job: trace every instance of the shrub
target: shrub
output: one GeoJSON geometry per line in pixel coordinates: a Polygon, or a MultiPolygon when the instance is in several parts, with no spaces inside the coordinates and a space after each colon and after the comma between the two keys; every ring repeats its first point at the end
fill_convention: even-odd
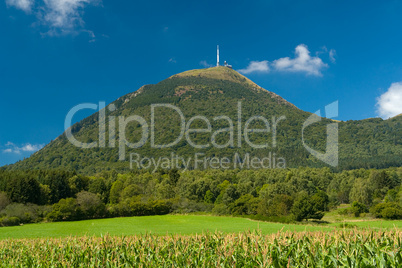
{"type": "Polygon", "coordinates": [[[42,214],[39,206],[33,204],[29,204],[25,205],[24,204],[12,203],[7,206],[2,212],[6,217],[11,218],[17,218],[19,219],[21,223],[29,223],[36,222],[40,220],[40,214],[42,214]]]}
{"type": "Polygon", "coordinates": [[[355,217],[359,217],[361,213],[367,212],[367,207],[363,204],[359,202],[355,201],[354,201],[351,206],[350,210],[354,215],[355,217]]]}
{"type": "Polygon", "coordinates": [[[63,221],[61,220],[70,221],[82,219],[83,214],[82,210],[78,204],[76,199],[72,198],[68,198],[66,199],[62,199],[57,203],[53,205],[53,209],[52,210],[47,216],[48,220],[53,221],[63,221]]]}
{"type": "Polygon", "coordinates": [[[399,205],[399,204],[393,202],[390,202],[386,203],[381,203],[374,206],[370,209],[370,213],[377,218],[396,219],[402,219],[402,209],[399,205]]]}
{"type": "Polygon", "coordinates": [[[106,213],[106,209],[104,204],[102,202],[98,195],[89,192],[83,191],[77,194],[77,203],[81,209],[83,213],[85,218],[99,218],[104,217],[106,213]]]}
{"type": "Polygon", "coordinates": [[[18,217],[6,217],[8,216],[5,217],[0,219],[0,226],[6,227],[7,226],[15,226],[20,225],[21,221],[18,217]]]}
{"type": "Polygon", "coordinates": [[[10,203],[10,201],[6,193],[4,192],[0,192],[0,211],[7,207],[10,203]]]}
{"type": "Polygon", "coordinates": [[[394,220],[398,219],[402,219],[402,209],[395,207],[386,207],[382,212],[381,214],[383,218],[388,219],[394,219],[394,220]]]}

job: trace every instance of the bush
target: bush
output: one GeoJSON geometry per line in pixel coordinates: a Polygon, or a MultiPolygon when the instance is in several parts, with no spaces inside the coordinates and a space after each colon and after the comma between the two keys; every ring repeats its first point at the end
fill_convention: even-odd
{"type": "Polygon", "coordinates": [[[218,215],[226,215],[230,214],[230,211],[228,207],[224,204],[216,204],[213,209],[212,212],[213,214],[218,215]]]}
{"type": "Polygon", "coordinates": [[[176,199],[171,199],[172,203],[172,212],[175,213],[189,213],[203,211],[211,211],[213,207],[213,204],[208,204],[204,202],[199,202],[185,198],[174,198],[176,199]]]}
{"type": "Polygon", "coordinates": [[[394,207],[386,207],[382,212],[381,214],[383,218],[387,219],[391,219],[395,220],[398,219],[402,219],[402,209],[394,207]]]}
{"type": "Polygon", "coordinates": [[[51,221],[69,221],[78,220],[82,219],[83,214],[82,210],[78,204],[76,199],[72,198],[68,198],[66,199],[62,199],[57,203],[53,205],[53,208],[51,212],[47,215],[47,219],[51,221]]]}
{"type": "Polygon", "coordinates": [[[342,208],[344,209],[339,209],[338,212],[339,215],[341,215],[345,216],[349,214],[350,210],[347,208],[342,208]]]}
{"type": "Polygon", "coordinates": [[[106,214],[106,210],[105,206],[102,202],[98,195],[89,192],[83,191],[77,194],[77,203],[81,209],[85,218],[100,218],[105,216],[106,214]]]}
{"type": "Polygon", "coordinates": [[[350,209],[350,210],[353,214],[355,217],[359,217],[361,213],[363,213],[367,212],[367,207],[363,204],[359,202],[355,201],[354,201],[350,209]]]}
{"type": "Polygon", "coordinates": [[[370,213],[377,218],[396,219],[402,219],[402,209],[399,205],[399,204],[393,202],[390,202],[386,203],[382,203],[378,204],[370,209],[370,213]]]}
{"type": "Polygon", "coordinates": [[[21,221],[18,217],[5,217],[0,219],[0,226],[4,227],[9,226],[15,226],[20,225],[21,221]]]}
{"type": "Polygon", "coordinates": [[[33,204],[29,204],[25,205],[24,204],[12,203],[7,206],[2,212],[7,218],[17,218],[19,219],[21,223],[30,223],[37,222],[42,219],[40,219],[41,213],[42,215],[41,210],[39,206],[33,204]]]}
{"type": "Polygon", "coordinates": [[[4,192],[0,192],[0,211],[7,207],[10,203],[10,201],[6,193],[4,192]]]}

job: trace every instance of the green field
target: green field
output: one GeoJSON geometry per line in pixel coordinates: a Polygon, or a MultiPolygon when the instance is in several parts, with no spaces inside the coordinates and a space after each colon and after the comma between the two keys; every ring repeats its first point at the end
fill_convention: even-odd
{"type": "MultiPolygon", "coordinates": [[[[166,215],[164,216],[153,216],[137,217],[117,218],[71,222],[63,222],[31,224],[20,226],[0,228],[0,239],[15,238],[33,238],[56,237],[79,236],[99,236],[108,234],[113,236],[145,234],[149,233],[161,235],[170,234],[180,234],[184,235],[218,231],[226,233],[234,233],[238,232],[258,230],[263,234],[268,234],[275,233],[279,231],[330,231],[337,227],[342,223],[335,223],[327,225],[316,225],[288,224],[254,221],[245,218],[189,215],[166,215]]],[[[362,221],[360,222],[348,222],[348,224],[360,227],[383,228],[402,228],[402,221],[362,221]]]]}
{"type": "Polygon", "coordinates": [[[328,227],[310,226],[291,224],[272,223],[255,221],[243,218],[209,216],[187,215],[166,215],[162,216],[152,216],[136,217],[118,218],[91,220],[72,222],[63,222],[32,224],[20,226],[0,228],[0,239],[11,238],[28,238],[57,237],[93,235],[98,236],[107,234],[112,235],[134,235],[150,233],[159,235],[170,234],[181,234],[186,235],[191,234],[220,231],[227,233],[240,232],[250,230],[259,230],[265,234],[275,233],[283,229],[283,231],[316,231],[329,229],[328,227]]]}

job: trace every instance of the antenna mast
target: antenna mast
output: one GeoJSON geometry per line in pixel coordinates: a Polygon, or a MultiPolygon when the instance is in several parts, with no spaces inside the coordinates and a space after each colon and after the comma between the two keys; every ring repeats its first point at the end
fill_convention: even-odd
{"type": "Polygon", "coordinates": [[[217,47],[217,66],[220,66],[219,61],[219,44],[217,47]]]}

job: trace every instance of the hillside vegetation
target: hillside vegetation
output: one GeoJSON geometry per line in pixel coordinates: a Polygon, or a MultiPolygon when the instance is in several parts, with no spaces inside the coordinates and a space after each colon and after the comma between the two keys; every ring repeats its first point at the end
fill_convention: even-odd
{"type": "MultiPolygon", "coordinates": [[[[282,157],[286,162],[286,167],[294,168],[299,166],[320,167],[328,166],[308,153],[302,143],[302,125],[311,114],[299,109],[276,94],[261,88],[250,80],[233,70],[223,67],[216,67],[202,70],[194,70],[175,75],[157,84],[144,86],[137,91],[126,95],[113,102],[116,110],[106,108],[105,147],[86,149],[76,148],[63,134],[32,156],[6,168],[14,170],[55,169],[74,170],[81,174],[93,175],[104,170],[115,170],[119,172],[126,172],[130,170],[129,156],[131,152],[148,158],[171,157],[171,153],[184,158],[194,157],[195,153],[201,153],[208,157],[228,157],[232,159],[237,152],[243,159],[246,154],[260,158],[275,154],[276,158],[282,157]],[[203,116],[209,120],[213,132],[231,127],[227,120],[213,120],[218,116],[225,116],[233,121],[233,137],[229,131],[222,131],[215,136],[215,142],[225,148],[218,148],[211,143],[211,133],[190,133],[189,138],[195,145],[210,145],[205,148],[194,148],[184,136],[174,147],[164,149],[152,148],[149,134],[144,145],[139,148],[133,149],[123,146],[126,150],[126,161],[119,161],[119,142],[122,136],[118,124],[119,117],[127,118],[134,115],[141,116],[146,122],[149,131],[151,127],[151,104],[172,104],[181,110],[187,124],[194,116],[203,116]],[[249,133],[249,139],[254,145],[268,144],[267,148],[255,149],[244,140],[244,125],[252,116],[261,116],[267,119],[271,127],[273,122],[282,116],[286,118],[278,121],[275,135],[272,130],[267,133],[255,132],[249,133]],[[238,119],[239,101],[241,103],[240,136],[238,130],[238,119]],[[111,134],[111,129],[115,129],[115,140],[111,134]],[[242,137],[242,145],[238,144],[238,136],[242,137]],[[116,122],[109,124],[113,116],[116,122]]],[[[363,168],[384,168],[402,165],[402,116],[386,120],[378,118],[355,121],[339,122],[339,164],[337,170],[363,168]]],[[[155,114],[155,144],[167,144],[175,141],[181,132],[181,121],[177,112],[168,108],[157,108],[155,114]]],[[[72,126],[72,133],[78,141],[86,143],[99,141],[99,112],[72,126]]],[[[326,125],[335,122],[327,118],[306,128],[305,136],[307,145],[321,152],[325,152],[326,140],[326,125]]],[[[125,130],[126,141],[133,143],[139,142],[143,134],[143,124],[134,121],[127,124],[125,130]]],[[[197,119],[192,122],[191,128],[206,128],[206,122],[197,119]]],[[[249,125],[251,129],[264,127],[261,121],[255,120],[249,125]]],[[[195,168],[193,163],[188,169],[195,168]]]]}

